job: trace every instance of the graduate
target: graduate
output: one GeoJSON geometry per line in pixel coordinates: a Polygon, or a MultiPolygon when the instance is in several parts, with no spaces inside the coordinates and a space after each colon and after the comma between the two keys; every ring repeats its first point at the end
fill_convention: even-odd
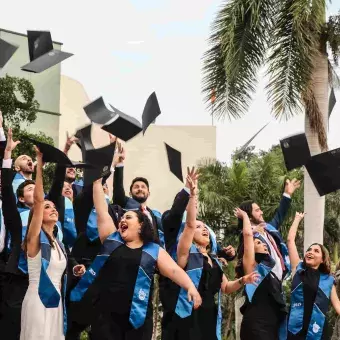
{"type": "Polygon", "coordinates": [[[201,304],[201,299],[193,283],[187,275],[158,244],[153,232],[151,223],[148,217],[138,210],[126,211],[120,221],[117,229],[108,211],[102,186],[101,180],[97,180],[93,186],[93,196],[98,218],[98,232],[103,245],[100,253],[87,271],[71,294],[71,299],[81,300],[86,294],[87,289],[95,277],[99,287],[96,303],[97,314],[92,324],[92,337],[97,340],[109,339],[150,340],[152,336],[153,325],[152,314],[152,297],[153,278],[157,267],[161,274],[171,279],[187,291],[187,298],[193,302],[195,309],[201,304]]]}
{"type": "Polygon", "coordinates": [[[27,256],[29,281],[29,285],[23,302],[21,316],[21,327],[20,340],[64,340],[67,326],[66,321],[66,311],[64,303],[65,290],[66,286],[66,274],[67,257],[65,249],[62,243],[54,233],[55,226],[58,221],[58,213],[54,203],[44,198],[43,181],[42,173],[43,171],[43,154],[35,147],[37,160],[36,182],[34,190],[33,201],[33,207],[30,212],[26,235],[23,244],[23,248],[27,256]]]}
{"type": "Polygon", "coordinates": [[[187,180],[190,190],[190,196],[187,211],[186,223],[182,232],[178,237],[178,242],[176,253],[172,254],[181,268],[185,269],[202,297],[202,306],[197,310],[193,310],[191,303],[184,299],[184,292],[182,288],[178,290],[177,298],[174,301],[173,316],[167,327],[166,332],[163,336],[163,339],[176,339],[221,340],[221,326],[222,318],[220,302],[222,293],[229,294],[238,290],[248,283],[255,283],[259,275],[254,271],[235,281],[228,281],[223,272],[222,267],[216,255],[217,247],[216,239],[214,233],[205,225],[200,221],[196,220],[197,209],[196,205],[197,195],[197,179],[193,180],[192,176],[188,175],[187,180]],[[217,303],[214,301],[217,297],[217,303]]]}
{"type": "Polygon", "coordinates": [[[291,302],[291,306],[288,321],[288,340],[303,340],[308,339],[318,340],[322,339],[325,340],[331,338],[327,331],[327,323],[326,317],[330,302],[337,314],[340,315],[340,302],[336,290],[334,282],[334,278],[331,272],[331,263],[328,251],[323,245],[316,243],[309,246],[302,260],[298,253],[295,241],[297,230],[300,223],[305,214],[297,212],[292,225],[289,231],[287,243],[292,270],[291,302]]]}
{"type": "Polygon", "coordinates": [[[282,290],[282,284],[280,279],[273,270],[275,262],[265,238],[263,237],[264,233],[265,224],[259,226],[253,231],[250,219],[247,213],[238,208],[235,211],[235,216],[243,222],[243,240],[239,255],[242,259],[238,264],[236,270],[239,276],[246,275],[256,270],[260,275],[259,281],[255,284],[247,284],[245,288],[246,301],[240,310],[243,315],[241,326],[240,336],[241,340],[255,339],[262,340],[274,340],[278,339],[283,340],[285,335],[285,322],[287,313],[282,290]]]}

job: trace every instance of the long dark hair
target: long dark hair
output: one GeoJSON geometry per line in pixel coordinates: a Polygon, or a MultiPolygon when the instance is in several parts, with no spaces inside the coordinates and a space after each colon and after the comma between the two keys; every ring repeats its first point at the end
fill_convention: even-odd
{"type": "MultiPolygon", "coordinates": [[[[27,251],[27,239],[28,233],[30,226],[34,213],[34,209],[32,206],[32,208],[30,211],[27,224],[27,229],[26,234],[23,241],[22,246],[23,251],[26,253],[27,251]]],[[[48,238],[50,246],[53,248],[54,248],[54,244],[53,240],[49,234],[44,230],[43,226],[41,226],[42,231],[44,231],[47,238],[48,238]]],[[[45,201],[50,201],[46,199],[45,199],[45,201]]]]}
{"type": "Polygon", "coordinates": [[[159,237],[158,239],[157,233],[152,224],[148,216],[146,216],[140,209],[138,210],[128,210],[126,211],[131,211],[135,213],[137,216],[139,223],[141,223],[141,232],[140,236],[144,244],[151,242],[155,243],[160,244],[159,237]]]}
{"type": "MultiPolygon", "coordinates": [[[[318,270],[322,273],[326,274],[330,274],[331,272],[331,262],[328,250],[322,245],[318,243],[312,243],[308,249],[312,246],[314,245],[318,245],[320,248],[322,253],[322,257],[323,263],[320,264],[318,270]]],[[[303,262],[306,267],[306,263],[304,258],[303,262]]]]}

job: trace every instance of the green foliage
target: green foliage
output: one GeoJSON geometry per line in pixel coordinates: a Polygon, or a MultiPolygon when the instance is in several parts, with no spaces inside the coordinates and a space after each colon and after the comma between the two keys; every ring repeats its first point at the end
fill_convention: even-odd
{"type": "Polygon", "coordinates": [[[4,123],[11,126],[13,128],[19,129],[21,124],[24,123],[28,124],[32,123],[36,120],[37,112],[39,108],[39,103],[34,99],[35,93],[34,88],[30,81],[24,78],[13,77],[7,76],[0,78],[0,110],[2,111],[4,118],[4,123]]]}
{"type": "Polygon", "coordinates": [[[338,62],[340,54],[340,11],[338,15],[336,15],[330,16],[329,21],[328,20],[326,31],[327,29],[327,38],[333,57],[335,64],[338,65],[338,62]]]}

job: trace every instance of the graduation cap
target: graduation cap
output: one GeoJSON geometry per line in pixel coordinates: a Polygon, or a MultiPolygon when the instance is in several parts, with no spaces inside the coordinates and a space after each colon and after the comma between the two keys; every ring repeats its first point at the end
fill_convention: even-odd
{"type": "Polygon", "coordinates": [[[310,151],[306,136],[303,132],[302,134],[293,135],[281,140],[280,141],[281,147],[283,154],[286,167],[288,171],[305,165],[311,157],[310,151]]]}
{"type": "Polygon", "coordinates": [[[110,105],[114,110],[117,114],[118,118],[111,122],[107,125],[102,126],[102,129],[110,133],[120,139],[126,142],[134,137],[138,134],[143,131],[142,126],[138,120],[122,112],[110,105]]]}
{"type": "Polygon", "coordinates": [[[156,94],[154,91],[149,97],[146,103],[143,111],[142,118],[143,136],[145,132],[151,123],[153,123],[158,116],[159,116],[161,112],[157,98],[156,94]]]}
{"type": "Polygon", "coordinates": [[[91,121],[97,124],[103,125],[106,124],[113,119],[116,115],[116,113],[108,109],[105,104],[104,101],[103,97],[102,97],[97,98],[97,99],[85,106],[83,108],[86,114],[91,121]]]}
{"type": "Polygon", "coordinates": [[[79,139],[81,141],[77,143],[78,147],[82,150],[83,161],[86,162],[86,151],[94,149],[94,147],[92,141],[91,134],[92,128],[92,124],[90,124],[76,131],[75,137],[79,139]]]}
{"type": "Polygon", "coordinates": [[[89,164],[77,162],[72,162],[62,151],[55,147],[49,144],[45,143],[29,138],[26,139],[28,140],[38,147],[41,153],[43,153],[43,161],[45,162],[56,163],[59,165],[63,165],[67,167],[84,168],[92,168],[93,166],[89,164]]]}
{"type": "Polygon", "coordinates": [[[86,163],[93,165],[93,168],[85,169],[84,176],[84,185],[86,186],[90,185],[95,181],[100,178],[104,177],[110,174],[111,170],[111,166],[115,150],[116,143],[112,143],[102,148],[87,150],[86,153],[86,163]]]}
{"type": "Polygon", "coordinates": [[[6,64],[11,58],[18,48],[18,46],[11,44],[8,42],[2,39],[0,39],[0,68],[3,68],[6,64]]]}
{"type": "Polygon", "coordinates": [[[333,192],[340,189],[340,148],[333,150],[316,155],[312,157],[306,164],[306,168],[320,196],[333,192]]]}
{"type": "Polygon", "coordinates": [[[183,181],[182,166],[181,157],[181,153],[167,144],[168,143],[164,143],[166,147],[167,154],[169,165],[170,170],[182,183],[183,181]]]}
{"type": "Polygon", "coordinates": [[[73,55],[73,54],[54,49],[50,31],[27,31],[28,42],[30,61],[31,62],[21,67],[22,70],[35,73],[39,73],[44,71],[51,67],[56,65],[73,55]]]}

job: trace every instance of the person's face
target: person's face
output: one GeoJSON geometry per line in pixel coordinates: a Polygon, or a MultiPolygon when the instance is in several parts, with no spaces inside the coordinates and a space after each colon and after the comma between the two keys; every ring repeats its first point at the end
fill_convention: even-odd
{"type": "Polygon", "coordinates": [[[266,243],[262,242],[260,239],[256,238],[254,240],[254,249],[255,253],[265,254],[269,254],[268,248],[266,243]]]}
{"type": "Polygon", "coordinates": [[[193,240],[197,244],[205,247],[209,245],[210,241],[210,236],[209,231],[202,221],[196,221],[196,227],[193,240]]]}
{"type": "Polygon", "coordinates": [[[118,230],[123,240],[126,242],[130,241],[134,241],[140,239],[141,227],[142,227],[140,221],[139,223],[138,217],[136,213],[132,211],[127,211],[122,217],[119,223],[118,230]]]}
{"type": "Polygon", "coordinates": [[[263,215],[263,213],[259,206],[255,203],[253,203],[252,206],[252,222],[253,222],[257,224],[264,222],[263,215]]]}
{"type": "Polygon", "coordinates": [[[23,192],[23,197],[18,197],[18,200],[22,203],[23,203],[28,206],[33,206],[33,202],[34,202],[33,196],[34,192],[35,184],[29,184],[25,186],[23,192]]]}
{"type": "Polygon", "coordinates": [[[147,186],[144,182],[140,181],[138,181],[134,183],[131,189],[131,196],[137,201],[141,203],[143,203],[148,199],[150,192],[149,194],[149,190],[147,186]]]}
{"type": "Polygon", "coordinates": [[[73,198],[73,192],[72,185],[69,183],[68,182],[64,182],[63,188],[62,190],[62,194],[63,196],[68,198],[72,200],[73,198]]]}
{"type": "Polygon", "coordinates": [[[52,223],[50,222],[56,223],[58,220],[58,213],[53,202],[49,201],[45,201],[44,204],[43,219],[43,223],[52,223]]]}
{"type": "Polygon", "coordinates": [[[24,173],[30,173],[28,174],[34,173],[34,165],[31,157],[30,157],[26,155],[22,155],[18,157],[15,163],[15,170],[18,172],[22,171],[24,173]]]}
{"type": "Polygon", "coordinates": [[[306,265],[309,267],[317,269],[323,261],[323,257],[321,247],[318,245],[311,245],[307,250],[304,257],[306,265]]]}
{"type": "Polygon", "coordinates": [[[76,177],[76,169],[74,168],[66,168],[66,173],[65,178],[69,181],[74,181],[76,177]]]}

